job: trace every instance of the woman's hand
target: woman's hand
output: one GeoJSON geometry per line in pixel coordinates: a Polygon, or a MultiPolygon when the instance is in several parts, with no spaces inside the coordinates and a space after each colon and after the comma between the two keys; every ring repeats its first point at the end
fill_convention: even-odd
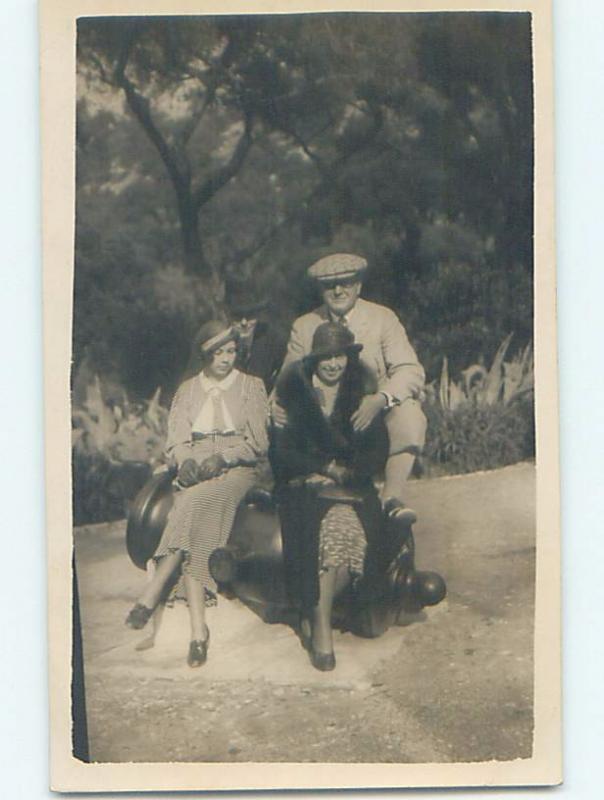
{"type": "Polygon", "coordinates": [[[351,477],[351,471],[346,467],[339,465],[332,461],[325,470],[325,474],[337,484],[341,486],[345,484],[351,477]]]}
{"type": "Polygon", "coordinates": [[[187,459],[179,466],[177,477],[179,483],[186,488],[194,485],[199,482],[199,469],[195,459],[187,459]]]}
{"type": "Polygon", "coordinates": [[[312,488],[317,488],[323,486],[331,486],[335,485],[335,481],[331,478],[325,475],[318,473],[311,473],[305,480],[305,486],[312,488]]]}
{"type": "Polygon", "coordinates": [[[203,481],[216,477],[222,473],[227,467],[227,462],[221,454],[216,454],[207,458],[200,464],[198,469],[199,473],[199,479],[203,481]]]}
{"type": "Polygon", "coordinates": [[[382,393],[366,395],[361,402],[358,409],[351,415],[351,420],[354,432],[361,432],[366,430],[373,422],[378,415],[387,405],[387,399],[382,393]]]}

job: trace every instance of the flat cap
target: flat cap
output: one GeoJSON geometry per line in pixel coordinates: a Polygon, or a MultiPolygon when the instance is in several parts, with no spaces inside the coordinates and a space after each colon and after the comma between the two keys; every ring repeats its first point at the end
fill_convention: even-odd
{"type": "Polygon", "coordinates": [[[321,281],[331,281],[335,279],[340,279],[344,280],[358,275],[367,269],[367,261],[362,257],[353,254],[341,253],[336,253],[322,258],[309,267],[307,273],[309,277],[321,281]]]}

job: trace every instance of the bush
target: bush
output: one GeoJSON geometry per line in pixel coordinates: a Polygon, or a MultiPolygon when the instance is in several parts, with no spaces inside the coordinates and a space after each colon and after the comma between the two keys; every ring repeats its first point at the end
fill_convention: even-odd
{"type": "Polygon", "coordinates": [[[90,524],[122,519],[127,515],[130,502],[151,475],[152,467],[149,463],[132,461],[121,463],[112,462],[100,453],[86,453],[74,449],[72,457],[73,501],[73,515],[74,525],[90,524]]]}
{"type": "Polygon", "coordinates": [[[452,474],[491,469],[508,465],[534,456],[534,382],[532,346],[528,345],[510,360],[504,361],[512,338],[510,334],[501,344],[488,371],[483,365],[475,364],[462,371],[462,380],[458,382],[449,379],[448,360],[444,359],[439,385],[429,385],[425,409],[429,421],[424,466],[429,475],[452,474]]]}
{"type": "Polygon", "coordinates": [[[125,392],[115,392],[115,386],[104,386],[96,375],[85,389],[85,400],[73,408],[72,455],[73,505],[74,524],[79,525],[123,518],[127,513],[128,505],[150,475],[154,467],[162,462],[167,424],[167,411],[159,403],[159,389],[146,404],[133,404],[128,401],[125,392]]]}
{"type": "Polygon", "coordinates": [[[507,405],[501,404],[481,406],[470,402],[465,403],[452,410],[445,409],[436,404],[427,404],[426,413],[428,420],[428,435],[425,451],[425,470],[428,475],[452,474],[494,469],[534,457],[534,431],[532,399],[520,399],[507,405]]]}
{"type": "MultiPolygon", "coordinates": [[[[424,408],[428,419],[427,441],[422,464],[425,474],[432,476],[494,469],[534,457],[533,357],[530,344],[510,360],[504,361],[512,336],[508,336],[501,345],[489,370],[477,363],[462,371],[460,382],[450,380],[446,357],[439,383],[429,385],[424,408]]],[[[75,525],[124,518],[129,504],[157,464],[161,463],[167,428],[167,411],[159,402],[159,391],[145,404],[131,404],[121,387],[101,382],[97,376],[82,378],[77,405],[73,410],[73,508],[75,525]]]]}

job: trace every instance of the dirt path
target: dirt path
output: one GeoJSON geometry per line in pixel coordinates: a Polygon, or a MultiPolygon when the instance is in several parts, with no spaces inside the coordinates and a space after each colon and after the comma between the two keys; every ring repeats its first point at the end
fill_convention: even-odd
{"type": "Polygon", "coordinates": [[[493,472],[412,483],[407,496],[421,517],[416,529],[418,567],[439,570],[446,578],[450,592],[446,601],[409,625],[393,628],[379,640],[360,640],[348,634],[336,634],[337,670],[323,675],[312,668],[292,631],[284,625],[266,625],[237,601],[222,600],[210,619],[212,638],[209,663],[201,670],[189,670],[184,663],[188,637],[185,609],[166,612],[156,647],[141,654],[134,649],[141,636],[123,627],[124,616],[146,577],[126,558],[123,523],[82,528],[75,532],[86,667],[85,672],[91,758],[101,761],[215,761],[434,762],[520,758],[530,756],[532,732],[532,657],[534,558],[534,466],[523,464],[493,472]]]}

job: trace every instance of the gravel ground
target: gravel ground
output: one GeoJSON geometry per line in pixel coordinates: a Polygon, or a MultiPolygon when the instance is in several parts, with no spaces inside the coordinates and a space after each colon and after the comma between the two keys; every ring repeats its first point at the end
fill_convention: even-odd
{"type": "Polygon", "coordinates": [[[124,523],[84,527],[75,531],[84,645],[87,710],[91,759],[106,762],[152,761],[433,763],[528,758],[532,747],[533,620],[535,509],[535,476],[532,464],[522,464],[492,472],[413,482],[407,496],[421,519],[415,528],[419,567],[440,571],[448,581],[448,599],[407,625],[392,628],[382,639],[368,641],[341,634],[336,638],[337,670],[322,675],[311,668],[293,633],[284,626],[263,624],[244,607],[221,599],[225,614],[239,626],[236,639],[214,630],[208,665],[197,671],[183,665],[186,643],[170,652],[141,654],[134,649],[133,633],[123,626],[123,618],[145,579],[129,562],[124,548],[124,523]]]}

